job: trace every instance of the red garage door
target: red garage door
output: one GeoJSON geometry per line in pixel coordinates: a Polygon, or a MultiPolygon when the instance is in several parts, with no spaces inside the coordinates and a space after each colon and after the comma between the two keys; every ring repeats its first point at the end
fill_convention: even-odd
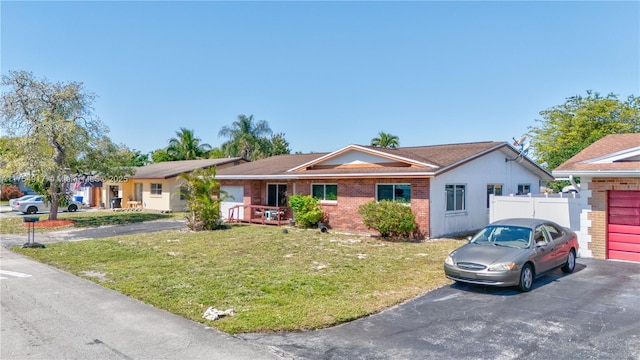
{"type": "Polygon", "coordinates": [[[636,261],[640,262],[640,191],[609,191],[607,257],[610,259],[636,261]]]}

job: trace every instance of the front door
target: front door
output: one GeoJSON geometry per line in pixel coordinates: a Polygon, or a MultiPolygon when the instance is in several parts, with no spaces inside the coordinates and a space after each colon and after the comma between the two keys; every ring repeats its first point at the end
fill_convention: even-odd
{"type": "Polygon", "coordinates": [[[266,205],[269,206],[280,207],[284,207],[288,206],[287,191],[287,184],[267,184],[267,192],[266,205]]]}
{"type": "Polygon", "coordinates": [[[134,196],[135,196],[134,201],[140,201],[140,203],[143,199],[143,184],[141,183],[135,183],[134,196]]]}

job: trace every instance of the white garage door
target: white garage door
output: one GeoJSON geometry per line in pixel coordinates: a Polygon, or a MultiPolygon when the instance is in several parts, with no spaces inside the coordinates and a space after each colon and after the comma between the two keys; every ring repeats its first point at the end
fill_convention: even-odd
{"type": "MultiPolygon", "coordinates": [[[[225,220],[229,219],[230,209],[243,204],[244,193],[243,186],[221,186],[221,190],[227,193],[231,197],[221,203],[221,218],[225,220]]],[[[243,220],[244,209],[242,207],[234,209],[234,219],[243,220]]]]}

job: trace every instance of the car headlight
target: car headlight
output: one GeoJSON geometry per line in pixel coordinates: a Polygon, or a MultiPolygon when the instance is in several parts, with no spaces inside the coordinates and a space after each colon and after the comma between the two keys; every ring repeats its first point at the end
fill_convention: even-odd
{"type": "Polygon", "coordinates": [[[512,269],[515,267],[515,263],[511,262],[507,263],[500,263],[494,264],[488,267],[488,270],[491,271],[507,271],[512,269]]]}
{"type": "Polygon", "coordinates": [[[449,254],[445,259],[445,264],[452,266],[454,266],[454,262],[451,256],[449,254]]]}

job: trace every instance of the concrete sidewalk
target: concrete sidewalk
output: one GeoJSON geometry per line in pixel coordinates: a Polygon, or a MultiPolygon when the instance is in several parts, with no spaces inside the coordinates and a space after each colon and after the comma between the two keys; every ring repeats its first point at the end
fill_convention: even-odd
{"type": "Polygon", "coordinates": [[[279,358],[269,347],[253,344],[198,323],[156,308],[94,283],[29,259],[0,246],[0,283],[2,290],[2,306],[0,310],[1,343],[0,358],[21,360],[40,359],[176,359],[269,360],[279,358]]]}

